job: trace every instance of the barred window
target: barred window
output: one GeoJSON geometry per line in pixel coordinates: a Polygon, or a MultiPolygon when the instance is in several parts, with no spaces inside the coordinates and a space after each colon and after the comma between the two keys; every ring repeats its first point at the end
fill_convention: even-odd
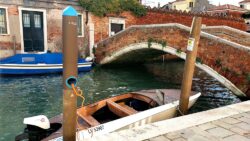
{"type": "Polygon", "coordinates": [[[0,8],[0,34],[7,34],[7,26],[6,13],[6,9],[2,8],[0,8]]]}
{"type": "Polygon", "coordinates": [[[36,14],[34,14],[34,24],[35,28],[41,28],[41,19],[40,15],[36,14]]]}
{"type": "Polygon", "coordinates": [[[193,2],[189,2],[189,7],[192,8],[194,7],[193,2]]]}
{"type": "Polygon", "coordinates": [[[23,14],[23,26],[27,28],[31,27],[30,26],[30,15],[28,14],[23,14]]]}
{"type": "Polygon", "coordinates": [[[83,29],[82,22],[83,24],[82,19],[82,15],[78,15],[77,22],[77,26],[78,36],[83,36],[83,29]]]}

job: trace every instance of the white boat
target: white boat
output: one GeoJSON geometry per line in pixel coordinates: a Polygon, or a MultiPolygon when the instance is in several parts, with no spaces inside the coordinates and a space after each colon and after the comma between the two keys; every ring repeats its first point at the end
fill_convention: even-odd
{"type": "MultiPolygon", "coordinates": [[[[77,110],[78,117],[78,130],[79,130],[76,134],[78,141],[93,137],[93,136],[106,134],[112,132],[135,127],[171,118],[175,117],[177,113],[177,108],[179,104],[180,90],[170,89],[161,89],[157,90],[146,90],[135,92],[128,93],[113,97],[105,99],[95,103],[82,107],[77,110]]],[[[51,134],[47,137],[43,138],[43,141],[62,141],[62,130],[61,126],[57,126],[58,130],[51,134]]],[[[192,92],[189,101],[189,108],[193,105],[201,94],[200,93],[192,92]]],[[[62,115],[58,115],[50,120],[51,125],[58,125],[62,123],[62,115]]]]}

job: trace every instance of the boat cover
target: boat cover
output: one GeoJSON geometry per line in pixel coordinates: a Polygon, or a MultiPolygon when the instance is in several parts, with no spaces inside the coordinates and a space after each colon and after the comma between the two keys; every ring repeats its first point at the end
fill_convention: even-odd
{"type": "Polygon", "coordinates": [[[39,127],[43,129],[49,129],[50,127],[50,123],[48,118],[44,115],[39,115],[37,116],[25,118],[24,119],[23,123],[27,125],[31,125],[39,127]]]}
{"type": "MultiPolygon", "coordinates": [[[[17,54],[13,56],[0,60],[0,64],[37,64],[41,63],[50,64],[62,64],[63,62],[63,54],[61,53],[46,53],[42,54],[17,54]]],[[[78,62],[78,63],[82,63],[87,62],[83,59],[79,59],[78,62]]]]}

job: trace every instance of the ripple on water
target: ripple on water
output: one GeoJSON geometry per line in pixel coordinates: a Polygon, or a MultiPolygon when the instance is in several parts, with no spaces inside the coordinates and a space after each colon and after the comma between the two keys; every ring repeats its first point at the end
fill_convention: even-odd
{"type": "MultiPolygon", "coordinates": [[[[62,77],[59,75],[52,75],[15,77],[6,77],[0,79],[0,141],[7,141],[14,140],[14,136],[23,131],[24,125],[22,125],[23,118],[43,114],[52,117],[62,112],[62,77]]],[[[158,63],[154,64],[147,64],[143,66],[137,66],[121,68],[97,68],[88,73],[83,73],[79,74],[79,82],[78,84],[83,90],[86,100],[85,104],[92,103],[101,99],[127,92],[148,89],[171,88],[180,88],[182,78],[184,63],[182,62],[169,62],[165,64],[158,63]]],[[[226,88],[221,85],[217,81],[198,69],[196,69],[195,75],[193,81],[193,85],[192,90],[201,92],[202,95],[193,107],[190,112],[196,112],[214,108],[234,103],[240,102],[240,100],[236,97],[226,88]]],[[[80,106],[80,98],[78,101],[80,106]]]]}

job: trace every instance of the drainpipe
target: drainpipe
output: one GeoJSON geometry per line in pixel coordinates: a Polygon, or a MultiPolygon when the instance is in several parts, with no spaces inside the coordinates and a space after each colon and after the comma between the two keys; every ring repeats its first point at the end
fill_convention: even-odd
{"type": "Polygon", "coordinates": [[[90,57],[94,58],[94,54],[93,50],[94,46],[94,32],[95,28],[94,30],[94,25],[95,24],[91,23],[89,25],[89,47],[90,57]]]}
{"type": "Polygon", "coordinates": [[[88,12],[89,14],[88,10],[84,11],[86,12],[86,20],[85,24],[87,25],[89,20],[89,16],[88,12]]]}
{"type": "Polygon", "coordinates": [[[77,64],[78,58],[77,37],[77,13],[76,11],[73,7],[69,6],[67,8],[63,10],[63,63],[63,140],[66,141],[72,141],[76,140],[76,122],[77,98],[72,89],[72,84],[77,85],[77,79],[78,71],[77,64]]]}
{"type": "Polygon", "coordinates": [[[12,36],[13,50],[13,55],[16,55],[16,36],[14,35],[12,36]]]}

